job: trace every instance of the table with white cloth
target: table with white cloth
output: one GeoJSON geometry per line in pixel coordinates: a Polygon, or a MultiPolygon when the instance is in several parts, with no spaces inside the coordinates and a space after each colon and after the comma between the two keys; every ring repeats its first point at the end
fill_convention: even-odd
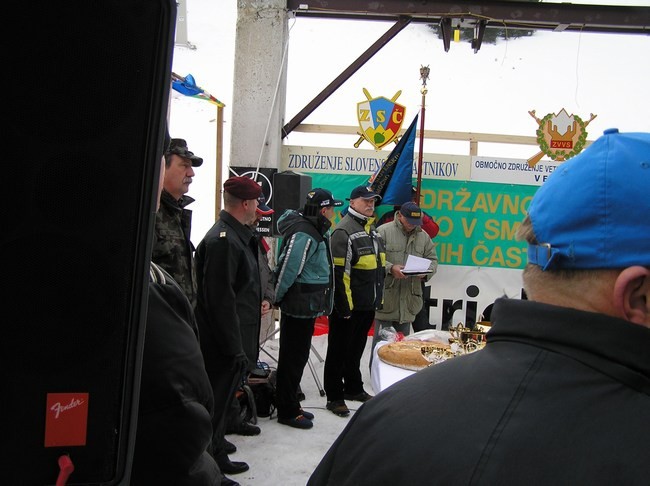
{"type": "MultiPolygon", "coordinates": [[[[409,370],[388,364],[381,360],[377,353],[378,349],[382,346],[389,344],[389,341],[379,341],[373,351],[373,357],[371,369],[371,382],[375,395],[396,382],[414,374],[416,371],[409,370]]],[[[424,330],[406,337],[408,340],[415,339],[427,340],[431,338],[444,342],[450,337],[450,333],[445,331],[429,330],[424,330]]]]}
{"type": "Polygon", "coordinates": [[[377,354],[377,352],[380,347],[389,343],[387,340],[378,342],[373,351],[373,357],[371,369],[371,379],[372,387],[375,393],[376,394],[398,381],[399,381],[415,373],[415,371],[400,368],[386,363],[381,360],[377,354]]]}

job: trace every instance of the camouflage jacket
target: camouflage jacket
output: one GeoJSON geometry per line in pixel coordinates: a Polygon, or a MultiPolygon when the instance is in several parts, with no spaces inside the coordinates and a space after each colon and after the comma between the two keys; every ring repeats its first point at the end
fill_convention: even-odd
{"type": "Polygon", "coordinates": [[[176,201],[168,192],[163,190],[161,197],[161,205],[156,217],[152,257],[152,261],[160,266],[169,273],[180,286],[190,301],[194,308],[196,304],[196,277],[193,258],[195,248],[190,240],[192,211],[184,208],[195,200],[188,196],[184,196],[180,201],[176,201]]]}

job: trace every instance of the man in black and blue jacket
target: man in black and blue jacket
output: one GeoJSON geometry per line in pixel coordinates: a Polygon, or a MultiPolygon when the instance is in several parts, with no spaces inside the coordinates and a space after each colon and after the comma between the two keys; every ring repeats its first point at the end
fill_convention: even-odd
{"type": "Polygon", "coordinates": [[[316,317],[330,314],[333,303],[333,265],[329,241],[329,230],[335,206],[341,206],[343,201],[335,200],[330,192],[324,189],[317,188],[309,191],[303,211],[287,210],[278,221],[278,229],[284,239],[275,273],[277,280],[275,288],[275,298],[281,309],[280,334],[280,345],[277,374],[276,403],[278,414],[278,422],[295,428],[308,429],[313,426],[313,414],[303,411],[300,406],[297,394],[303,371],[309,357],[311,341],[316,317]]]}

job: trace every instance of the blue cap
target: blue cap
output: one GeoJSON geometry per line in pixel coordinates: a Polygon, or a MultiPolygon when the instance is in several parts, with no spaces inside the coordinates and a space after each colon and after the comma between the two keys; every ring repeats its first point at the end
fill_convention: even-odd
{"type": "Polygon", "coordinates": [[[422,214],[421,210],[418,205],[412,202],[407,202],[402,204],[399,211],[402,216],[406,219],[409,224],[417,226],[422,226],[422,214]]]}
{"type": "Polygon", "coordinates": [[[530,205],[528,212],[539,245],[528,245],[528,263],[539,265],[543,270],[560,269],[592,269],[623,268],[635,265],[650,266],[650,133],[619,133],[617,129],[609,129],[582,153],[560,165],[536,193],[530,205]]]}

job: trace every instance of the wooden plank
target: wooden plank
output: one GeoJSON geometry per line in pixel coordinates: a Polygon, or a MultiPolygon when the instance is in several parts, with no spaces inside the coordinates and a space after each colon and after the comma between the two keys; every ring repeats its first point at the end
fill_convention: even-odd
{"type": "MultiPolygon", "coordinates": [[[[459,141],[478,142],[530,145],[537,145],[537,139],[533,136],[527,136],[496,134],[469,132],[430,130],[425,130],[424,135],[425,139],[455,140],[459,141]]],[[[359,128],[358,126],[311,124],[301,124],[294,128],[295,132],[347,135],[357,135],[359,128]]],[[[400,136],[405,132],[405,128],[400,131],[400,136]]]]}

